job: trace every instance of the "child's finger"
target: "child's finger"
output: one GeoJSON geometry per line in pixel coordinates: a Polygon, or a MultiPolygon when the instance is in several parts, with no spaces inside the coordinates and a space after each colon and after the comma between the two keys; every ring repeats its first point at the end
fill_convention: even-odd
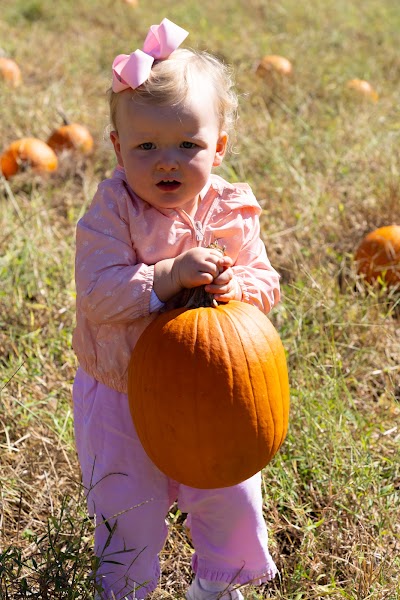
{"type": "Polygon", "coordinates": [[[222,255],[220,252],[211,249],[210,252],[210,256],[217,260],[218,264],[220,264],[226,267],[231,266],[232,266],[233,263],[232,258],[226,255],[222,255]]]}
{"type": "Polygon", "coordinates": [[[214,284],[221,285],[227,284],[233,277],[233,271],[228,266],[228,268],[218,274],[215,278],[213,282],[214,284]]]}
{"type": "Polygon", "coordinates": [[[214,281],[213,282],[208,284],[206,287],[206,291],[213,294],[218,295],[222,295],[234,293],[234,287],[230,284],[232,283],[228,282],[223,284],[216,284],[214,279],[214,281]]]}

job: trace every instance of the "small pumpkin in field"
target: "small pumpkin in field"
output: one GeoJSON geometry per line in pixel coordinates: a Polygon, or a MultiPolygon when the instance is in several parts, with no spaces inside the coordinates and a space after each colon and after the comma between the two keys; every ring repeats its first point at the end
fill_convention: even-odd
{"type": "Polygon", "coordinates": [[[6,180],[25,168],[30,168],[39,173],[51,172],[57,169],[58,163],[57,157],[53,150],[43,141],[39,139],[31,137],[26,137],[15,140],[3,153],[0,157],[0,169],[6,180]]]}
{"type": "Polygon", "coordinates": [[[293,67],[291,62],[286,58],[282,56],[278,55],[265,55],[258,64],[256,70],[256,74],[261,77],[267,77],[275,73],[280,75],[287,76],[291,75],[293,71],[293,67]]]}
{"type": "Polygon", "coordinates": [[[356,251],[355,256],[355,260],[358,274],[362,276],[368,283],[373,284],[379,279],[384,280],[387,285],[391,286],[400,284],[400,226],[396,225],[388,225],[377,229],[369,233],[363,238],[356,251]]]}
{"type": "Polygon", "coordinates": [[[58,154],[66,150],[77,150],[85,154],[90,154],[93,149],[93,138],[86,126],[76,123],[66,123],[59,127],[52,132],[47,141],[47,144],[58,154]]]}
{"type": "Polygon", "coordinates": [[[13,87],[17,87],[21,85],[22,81],[22,77],[20,69],[17,63],[13,59],[5,57],[0,57],[0,75],[2,79],[13,87]]]}
{"type": "Polygon", "coordinates": [[[374,102],[377,102],[379,98],[378,94],[371,84],[371,83],[365,80],[355,78],[348,81],[347,84],[347,88],[353,92],[357,93],[357,94],[374,102]]]}
{"type": "Polygon", "coordinates": [[[289,407],[289,387],[285,353],[280,337],[270,321],[258,308],[242,302],[232,301],[226,304],[174,309],[159,315],[142,334],[133,351],[129,367],[128,394],[132,416],[139,437],[147,454],[159,469],[174,480],[191,487],[207,489],[231,486],[247,479],[266,466],[281,446],[287,432],[289,407]]]}

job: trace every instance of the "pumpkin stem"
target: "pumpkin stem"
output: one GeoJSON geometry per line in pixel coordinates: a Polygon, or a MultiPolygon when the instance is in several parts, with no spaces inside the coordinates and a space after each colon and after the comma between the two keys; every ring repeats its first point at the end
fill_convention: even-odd
{"type": "MultiPolygon", "coordinates": [[[[183,290],[166,303],[161,312],[165,312],[174,308],[189,308],[212,307],[217,307],[218,303],[215,299],[213,294],[205,291],[205,285],[183,290]]],[[[220,251],[224,256],[225,252],[225,246],[220,246],[217,239],[216,241],[209,244],[208,248],[213,248],[220,251]]]]}
{"type": "Polygon", "coordinates": [[[57,109],[58,114],[59,114],[63,121],[63,125],[70,125],[70,123],[71,123],[66,114],[62,106],[58,106],[57,109]]]}
{"type": "MultiPolygon", "coordinates": [[[[200,286],[195,288],[188,290],[189,294],[185,304],[183,306],[186,308],[215,307],[218,307],[218,302],[215,300],[214,295],[209,293],[205,291],[205,286],[200,286]]],[[[208,248],[212,248],[218,250],[223,256],[225,253],[225,246],[220,246],[218,240],[209,244],[208,248]]]]}
{"type": "Polygon", "coordinates": [[[205,286],[199,286],[189,290],[189,296],[185,304],[184,303],[184,308],[189,308],[212,307],[217,307],[218,304],[213,295],[205,291],[205,286]]]}
{"type": "Polygon", "coordinates": [[[205,291],[205,286],[200,286],[189,289],[184,289],[169,300],[168,300],[160,311],[162,313],[179,308],[185,308],[214,307],[219,306],[213,295],[205,291]]]}

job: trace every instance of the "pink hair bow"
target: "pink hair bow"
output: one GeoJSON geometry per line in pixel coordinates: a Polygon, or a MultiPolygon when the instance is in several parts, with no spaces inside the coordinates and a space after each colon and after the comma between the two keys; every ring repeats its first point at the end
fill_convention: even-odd
{"type": "Polygon", "coordinates": [[[129,88],[135,89],[141,85],[148,79],[154,60],[166,59],[173,51],[177,49],[187,36],[188,32],[166,18],[164,18],[160,24],[151,26],[147,35],[143,46],[143,50],[138,49],[129,55],[123,54],[118,55],[113,61],[112,70],[113,77],[112,86],[112,90],[117,93],[129,88]]]}

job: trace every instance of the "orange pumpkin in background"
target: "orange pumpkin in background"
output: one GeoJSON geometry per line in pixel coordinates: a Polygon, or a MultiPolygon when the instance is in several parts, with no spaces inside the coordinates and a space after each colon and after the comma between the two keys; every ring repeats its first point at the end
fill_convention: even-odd
{"type": "Polygon", "coordinates": [[[355,254],[355,259],[358,274],[362,276],[368,283],[373,284],[379,279],[384,281],[389,286],[400,285],[400,226],[396,225],[388,225],[377,229],[371,232],[363,238],[355,254]]]}
{"type": "Polygon", "coordinates": [[[256,74],[261,77],[267,77],[271,74],[276,73],[280,75],[287,76],[291,75],[293,71],[293,67],[291,62],[286,58],[282,56],[278,55],[265,55],[258,64],[256,70],[256,74]]]}
{"type": "Polygon", "coordinates": [[[139,437],[147,454],[159,469],[176,481],[195,488],[214,488],[231,486],[247,479],[267,465],[279,449],[285,438],[288,426],[289,402],[289,387],[285,353],[280,337],[270,321],[258,308],[242,302],[232,301],[215,307],[179,308],[159,315],[142,334],[132,354],[129,369],[128,394],[132,416],[139,437]]]}
{"type": "Polygon", "coordinates": [[[58,154],[66,150],[77,150],[85,154],[90,154],[93,149],[93,137],[86,127],[77,123],[66,123],[53,131],[46,143],[58,154]]]}
{"type": "Polygon", "coordinates": [[[57,157],[53,150],[46,143],[41,140],[36,138],[27,137],[13,141],[0,157],[0,169],[5,178],[8,179],[22,170],[29,168],[38,173],[50,172],[56,170],[58,165],[57,157]]]}
{"type": "Polygon", "coordinates": [[[378,94],[371,84],[365,80],[355,78],[347,82],[347,88],[353,92],[357,93],[358,95],[368,99],[374,102],[377,102],[379,98],[378,94]]]}
{"type": "Polygon", "coordinates": [[[13,59],[5,57],[0,57],[0,76],[9,84],[14,87],[20,86],[22,82],[22,77],[20,69],[17,63],[13,59]]]}

